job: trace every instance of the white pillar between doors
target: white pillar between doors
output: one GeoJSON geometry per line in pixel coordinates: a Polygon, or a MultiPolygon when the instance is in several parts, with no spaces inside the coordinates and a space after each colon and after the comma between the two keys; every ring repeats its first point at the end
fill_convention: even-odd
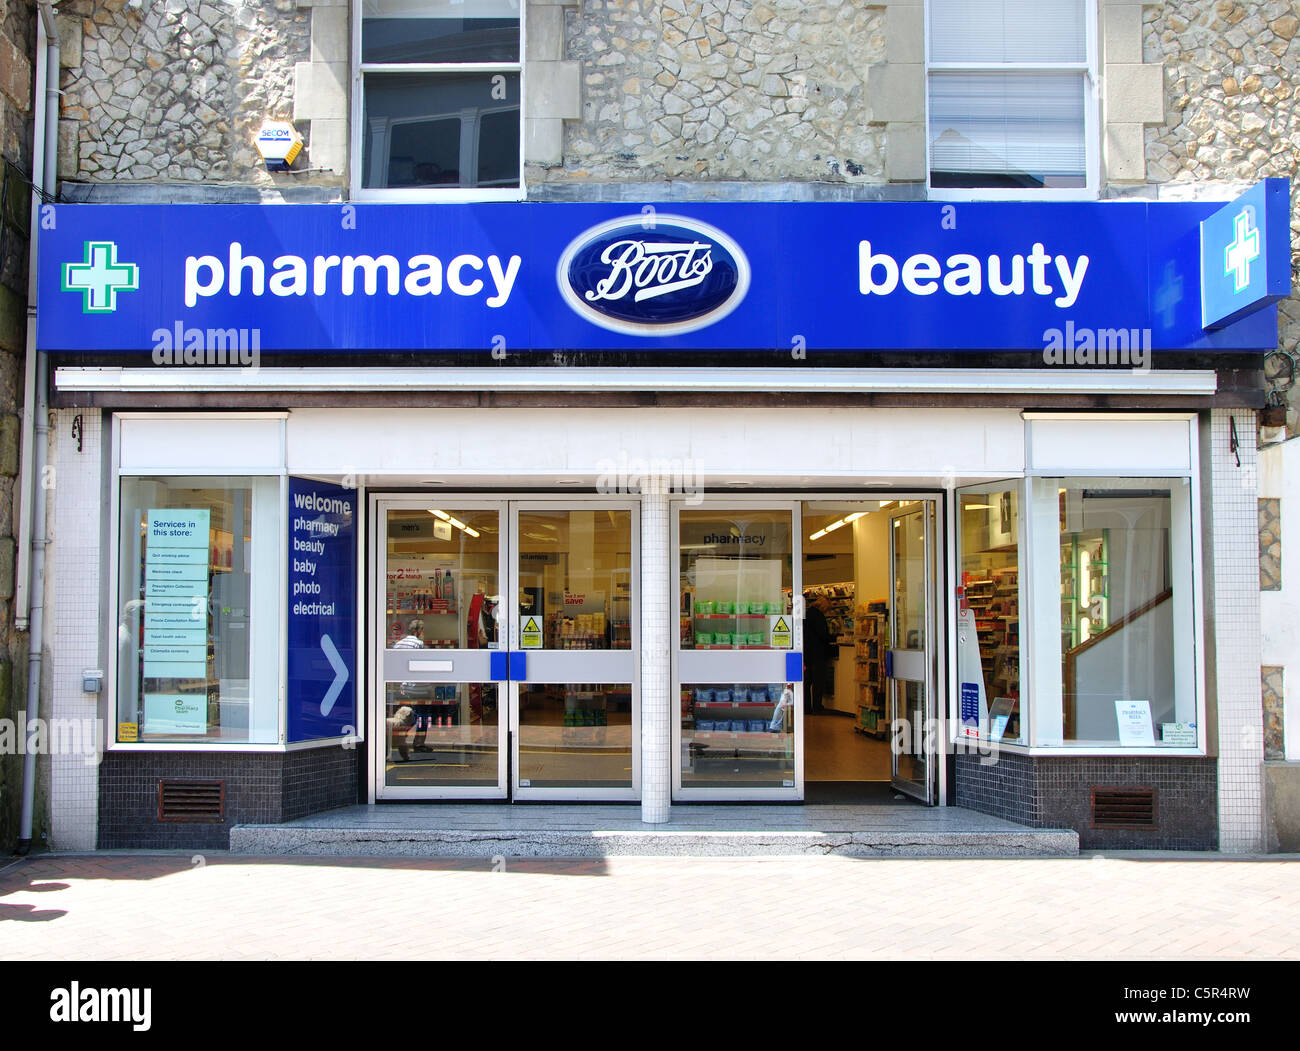
{"type": "Polygon", "coordinates": [[[669,500],[667,479],[652,476],[643,480],[640,516],[640,699],[641,721],[641,803],[643,823],[664,823],[670,820],[672,715],[670,646],[674,643],[669,626],[676,624],[675,609],[670,609],[670,599],[673,593],[669,561],[669,500]]]}

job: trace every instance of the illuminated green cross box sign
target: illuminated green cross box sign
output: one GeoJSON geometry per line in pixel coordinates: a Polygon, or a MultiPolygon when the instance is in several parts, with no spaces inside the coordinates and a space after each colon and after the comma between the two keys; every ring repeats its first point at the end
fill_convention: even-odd
{"type": "Polygon", "coordinates": [[[68,263],[63,266],[62,291],[81,291],[83,295],[83,313],[113,313],[117,307],[117,292],[136,291],[139,286],[139,269],[136,264],[117,261],[117,243],[110,241],[88,241],[84,243],[85,259],[80,263],[68,263]]]}

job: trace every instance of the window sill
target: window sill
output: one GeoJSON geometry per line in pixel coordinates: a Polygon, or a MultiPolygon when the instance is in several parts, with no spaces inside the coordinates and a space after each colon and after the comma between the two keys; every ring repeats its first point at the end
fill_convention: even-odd
{"type": "Polygon", "coordinates": [[[494,189],[470,188],[454,188],[438,190],[415,188],[386,189],[358,188],[353,190],[351,200],[358,203],[421,204],[448,204],[500,202],[518,202],[526,200],[526,189],[521,187],[494,189]]]}
{"type": "Polygon", "coordinates": [[[958,738],[950,742],[950,747],[955,755],[969,754],[984,757],[997,752],[1004,752],[1029,756],[1062,758],[1069,757],[1138,757],[1207,758],[1206,748],[1174,747],[1131,747],[1082,744],[1078,745],[1036,746],[1005,742],[993,742],[986,738],[958,738]]]}
{"type": "Polygon", "coordinates": [[[1048,202],[1093,202],[1099,199],[1099,187],[1029,189],[1013,188],[941,188],[926,186],[927,201],[934,202],[1018,202],[1025,203],[1048,202]]]}

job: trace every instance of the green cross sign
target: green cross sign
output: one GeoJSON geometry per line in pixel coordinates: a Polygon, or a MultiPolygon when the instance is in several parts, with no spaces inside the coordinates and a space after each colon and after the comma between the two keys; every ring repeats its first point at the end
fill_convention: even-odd
{"type": "Polygon", "coordinates": [[[1239,293],[1249,286],[1250,263],[1260,256],[1259,231],[1251,227],[1251,213],[1244,209],[1234,218],[1234,240],[1225,247],[1225,276],[1232,276],[1234,283],[1234,294],[1239,293]]]}
{"type": "Polygon", "coordinates": [[[116,294],[120,291],[136,291],[139,286],[139,273],[137,264],[118,262],[116,257],[117,249],[115,242],[84,241],[85,259],[82,263],[68,263],[64,265],[62,275],[62,291],[79,291],[83,293],[83,313],[113,313],[116,309],[116,294]]]}

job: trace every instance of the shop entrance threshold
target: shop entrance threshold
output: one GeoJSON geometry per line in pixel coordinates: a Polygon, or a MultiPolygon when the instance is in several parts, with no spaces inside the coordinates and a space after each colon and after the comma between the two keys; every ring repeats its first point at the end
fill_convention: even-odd
{"type": "Polygon", "coordinates": [[[850,805],[674,805],[667,824],[643,824],[638,805],[395,804],[345,807],[274,825],[239,825],[230,829],[231,852],[270,855],[528,857],[816,855],[926,857],[988,857],[1075,856],[1080,850],[1075,830],[1031,828],[959,807],[931,807],[893,801],[850,805]]]}

